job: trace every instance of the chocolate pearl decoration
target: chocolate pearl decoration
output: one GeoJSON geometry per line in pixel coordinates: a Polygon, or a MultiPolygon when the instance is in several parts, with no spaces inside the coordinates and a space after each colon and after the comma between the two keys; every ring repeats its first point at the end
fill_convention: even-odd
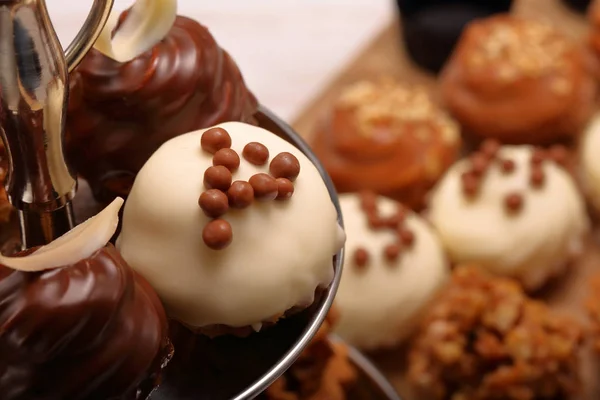
{"type": "Polygon", "coordinates": [[[531,171],[530,180],[531,186],[534,188],[540,188],[544,183],[545,179],[545,175],[543,169],[538,165],[539,166],[534,166],[531,171]]]}
{"type": "Polygon", "coordinates": [[[405,228],[401,228],[398,232],[398,236],[402,244],[407,247],[412,247],[414,243],[415,239],[415,235],[412,231],[405,228]]]}
{"type": "Polygon", "coordinates": [[[481,152],[491,159],[496,157],[497,154],[501,147],[501,143],[495,140],[487,139],[489,140],[484,141],[482,145],[481,146],[481,152]]]}
{"type": "Polygon", "coordinates": [[[504,204],[507,211],[511,213],[515,213],[520,211],[523,208],[524,202],[523,196],[517,193],[511,193],[506,196],[504,200],[504,204]]]}
{"type": "Polygon", "coordinates": [[[466,172],[461,175],[462,183],[463,194],[468,197],[474,197],[477,193],[479,188],[480,180],[477,176],[470,172],[466,172]]]}
{"type": "Polygon", "coordinates": [[[501,160],[500,168],[501,168],[502,173],[507,174],[514,172],[516,165],[514,161],[509,159],[504,159],[506,160],[501,160]]]}
{"type": "Polygon", "coordinates": [[[210,248],[214,250],[221,250],[229,246],[233,238],[232,226],[226,221],[222,219],[216,219],[209,222],[204,228],[202,235],[204,243],[210,248]]]}
{"type": "Polygon", "coordinates": [[[563,167],[567,165],[569,157],[568,150],[564,146],[558,145],[553,145],[549,150],[549,158],[557,164],[563,167]]]}
{"type": "Polygon", "coordinates": [[[243,181],[234,181],[231,185],[227,192],[227,196],[229,201],[229,206],[233,208],[240,209],[246,208],[252,204],[254,200],[254,190],[251,184],[247,182],[243,181]]]}
{"type": "Polygon", "coordinates": [[[277,200],[286,200],[292,197],[292,196],[294,192],[294,186],[292,182],[288,179],[284,178],[277,178],[276,180],[278,188],[278,193],[276,199],[277,200]]]}
{"type": "Polygon", "coordinates": [[[256,200],[263,201],[268,201],[273,200],[277,197],[278,193],[278,185],[276,180],[271,176],[267,174],[263,173],[259,173],[252,176],[249,180],[250,184],[254,190],[254,196],[256,200]]]}
{"type": "Polygon", "coordinates": [[[389,217],[385,220],[386,226],[387,227],[393,229],[397,229],[399,225],[403,223],[405,221],[406,217],[406,212],[403,208],[399,208],[396,213],[389,217]]]}
{"type": "Polygon", "coordinates": [[[471,170],[475,175],[480,176],[484,174],[489,164],[489,159],[482,153],[476,153],[471,156],[471,170]]]}
{"type": "Polygon", "coordinates": [[[546,156],[545,152],[541,149],[535,149],[532,154],[531,157],[531,161],[532,165],[538,165],[542,163],[546,158],[546,156]]]}
{"type": "Polygon", "coordinates": [[[399,257],[401,251],[401,247],[397,244],[388,244],[384,249],[384,253],[385,257],[388,262],[395,262],[399,257]]]}
{"type": "Polygon", "coordinates": [[[269,156],[269,152],[267,148],[263,144],[256,142],[249,142],[244,148],[242,154],[245,159],[250,163],[254,165],[261,166],[266,164],[268,160],[269,156]]]}
{"type": "Polygon", "coordinates": [[[365,213],[376,212],[377,208],[377,194],[371,191],[363,191],[359,193],[360,204],[361,208],[365,213]]]}
{"type": "Polygon", "coordinates": [[[363,248],[357,248],[354,253],[354,264],[358,267],[362,269],[362,268],[366,267],[369,261],[369,253],[363,248]]]}
{"type": "Polygon", "coordinates": [[[271,162],[269,168],[271,175],[276,178],[286,178],[293,182],[297,178],[300,172],[300,164],[297,158],[292,154],[288,152],[283,152],[275,156],[271,162]]]}
{"type": "Polygon", "coordinates": [[[213,218],[217,218],[223,215],[228,211],[229,207],[227,195],[221,191],[217,189],[209,189],[201,194],[199,198],[199,205],[203,211],[208,217],[213,218]]]}
{"type": "Polygon", "coordinates": [[[204,178],[204,184],[207,189],[218,189],[224,192],[228,190],[231,184],[232,180],[232,174],[226,167],[222,166],[211,166],[205,171],[204,178]]]}
{"type": "Polygon", "coordinates": [[[222,128],[217,127],[206,130],[202,135],[201,138],[201,145],[202,149],[214,155],[218,150],[225,148],[230,148],[232,143],[231,137],[227,131],[222,128]]]}
{"type": "Polygon", "coordinates": [[[228,148],[222,148],[215,153],[213,157],[213,166],[223,166],[227,168],[231,172],[235,172],[239,168],[240,164],[240,158],[236,151],[232,149],[228,148]]]}

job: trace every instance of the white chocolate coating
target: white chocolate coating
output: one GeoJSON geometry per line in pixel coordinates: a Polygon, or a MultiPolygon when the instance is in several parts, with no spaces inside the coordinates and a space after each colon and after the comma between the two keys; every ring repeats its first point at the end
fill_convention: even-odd
{"type": "Polygon", "coordinates": [[[268,171],[268,164],[260,167],[248,163],[241,155],[245,144],[255,141],[264,144],[270,152],[270,160],[280,152],[290,152],[296,156],[301,166],[300,174],[294,183],[294,195],[287,201],[254,202],[250,207],[240,210],[230,209],[222,218],[230,222],[233,232],[233,242],[224,250],[210,250],[202,240],[202,230],[209,220],[198,205],[198,197],[205,190],[203,180],[204,171],[212,165],[212,155],[201,149],[200,140],[203,131],[196,131],[171,139],[158,149],[139,172],[124,208],[123,227],[117,246],[126,262],[150,282],[161,298],[170,317],[193,327],[202,327],[219,324],[235,327],[255,325],[283,313],[294,306],[312,304],[316,287],[326,287],[333,278],[332,256],[343,246],[344,235],[337,222],[337,214],[321,176],[311,161],[292,145],[264,129],[241,123],[220,124],[232,137],[232,147],[241,157],[240,169],[233,173],[233,180],[247,180],[254,174],[268,171]]]}
{"type": "MultiPolygon", "coordinates": [[[[391,346],[399,343],[408,337],[419,323],[422,312],[443,286],[449,276],[449,266],[441,245],[432,228],[417,214],[410,212],[405,223],[407,228],[415,234],[415,240],[412,247],[404,249],[397,260],[391,264],[384,256],[384,248],[398,239],[392,230],[374,230],[369,227],[367,217],[361,209],[359,196],[354,194],[343,194],[340,198],[347,236],[345,264],[340,285],[335,302],[340,314],[340,318],[335,331],[348,342],[363,349],[372,349],[391,346]],[[363,248],[369,252],[369,263],[361,269],[354,264],[353,256],[356,248],[363,248]]],[[[399,203],[383,197],[378,197],[378,206],[382,217],[393,215],[399,203]]]]}
{"type": "Polygon", "coordinates": [[[581,161],[581,168],[587,196],[595,210],[600,212],[600,158],[598,155],[598,149],[600,149],[600,114],[596,114],[588,126],[583,136],[580,153],[581,161]]]}
{"type": "Polygon", "coordinates": [[[581,252],[583,237],[589,226],[584,203],[573,179],[563,168],[550,161],[545,161],[542,166],[546,181],[540,188],[534,188],[530,185],[531,157],[534,148],[530,146],[503,146],[499,152],[499,158],[513,160],[516,168],[511,174],[502,173],[498,162],[494,162],[485,175],[478,194],[471,200],[462,193],[461,174],[468,169],[468,160],[461,160],[451,168],[433,191],[430,204],[429,217],[438,232],[453,262],[458,263],[473,262],[494,273],[517,278],[530,290],[538,288],[551,277],[562,271],[573,257],[581,252]],[[506,211],[503,198],[510,193],[520,193],[524,198],[523,208],[513,215],[506,211]]]}

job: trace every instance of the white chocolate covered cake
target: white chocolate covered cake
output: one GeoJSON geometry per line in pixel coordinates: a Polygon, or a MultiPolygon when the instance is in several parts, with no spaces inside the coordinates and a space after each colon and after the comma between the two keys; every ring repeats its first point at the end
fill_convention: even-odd
{"type": "Polygon", "coordinates": [[[407,338],[420,321],[419,317],[449,277],[449,265],[441,245],[432,228],[420,217],[397,202],[368,192],[359,194],[343,194],[340,198],[347,236],[345,266],[336,300],[340,318],[335,331],[349,343],[365,350],[395,345],[407,338]]]}
{"type": "Polygon", "coordinates": [[[264,322],[274,322],[288,311],[312,304],[316,290],[329,286],[333,276],[333,257],[343,245],[345,236],[337,221],[337,213],[321,175],[309,159],[291,144],[264,129],[242,123],[226,123],[209,129],[189,133],[170,140],[157,150],[140,171],[133,186],[124,210],[122,231],[116,244],[126,261],[151,283],[163,301],[170,317],[202,332],[214,332],[214,327],[250,327],[259,330],[264,322]]]}
{"type": "Polygon", "coordinates": [[[557,147],[544,150],[530,146],[500,146],[493,142],[485,142],[481,149],[453,166],[432,193],[429,212],[431,221],[438,231],[444,245],[454,263],[474,263],[494,273],[519,279],[527,289],[534,290],[540,287],[550,278],[563,271],[566,265],[582,251],[582,240],[589,227],[584,202],[571,175],[561,166],[565,159],[564,149],[557,147]]]}

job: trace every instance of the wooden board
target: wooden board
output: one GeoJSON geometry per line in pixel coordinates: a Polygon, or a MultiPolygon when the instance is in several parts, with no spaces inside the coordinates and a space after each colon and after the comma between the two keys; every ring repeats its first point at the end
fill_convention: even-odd
{"type": "MultiPolygon", "coordinates": [[[[396,23],[385,28],[359,55],[351,64],[346,67],[298,117],[293,123],[296,130],[309,141],[319,119],[327,112],[334,99],[343,87],[353,82],[364,79],[375,79],[382,76],[390,76],[399,80],[428,87],[435,95],[436,91],[436,79],[413,64],[404,53],[399,24],[396,23]]],[[[586,295],[587,283],[591,275],[600,272],[600,241],[598,237],[590,237],[585,254],[581,261],[571,266],[572,269],[566,277],[541,296],[553,307],[577,316],[585,323],[585,316],[582,304],[586,295]]],[[[588,27],[584,17],[571,11],[558,0],[515,0],[513,14],[544,19],[554,23],[575,39],[580,40],[585,37],[588,27]]],[[[404,400],[417,400],[411,395],[404,379],[404,357],[407,350],[401,348],[381,354],[371,354],[373,359],[404,398],[404,400]]],[[[588,344],[584,350],[582,359],[583,369],[584,390],[577,400],[600,400],[600,371],[597,360],[592,354],[588,344]]]]}

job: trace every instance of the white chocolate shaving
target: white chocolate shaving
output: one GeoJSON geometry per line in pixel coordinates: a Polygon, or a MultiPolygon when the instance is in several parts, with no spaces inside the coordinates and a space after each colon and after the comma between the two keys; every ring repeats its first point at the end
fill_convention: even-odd
{"type": "Polygon", "coordinates": [[[125,20],[114,35],[112,34],[119,21],[118,14],[112,14],[107,22],[94,47],[106,56],[123,63],[130,61],[147,51],[166,37],[174,23],[177,15],[177,0],[137,0],[130,10],[125,20]]]}
{"type": "Polygon", "coordinates": [[[7,257],[0,254],[0,264],[16,270],[28,272],[41,271],[71,265],[91,256],[95,252],[105,246],[116,231],[119,219],[119,211],[124,201],[121,197],[116,199],[98,214],[92,217],[57,239],[27,256],[21,257],[7,257]]]}

